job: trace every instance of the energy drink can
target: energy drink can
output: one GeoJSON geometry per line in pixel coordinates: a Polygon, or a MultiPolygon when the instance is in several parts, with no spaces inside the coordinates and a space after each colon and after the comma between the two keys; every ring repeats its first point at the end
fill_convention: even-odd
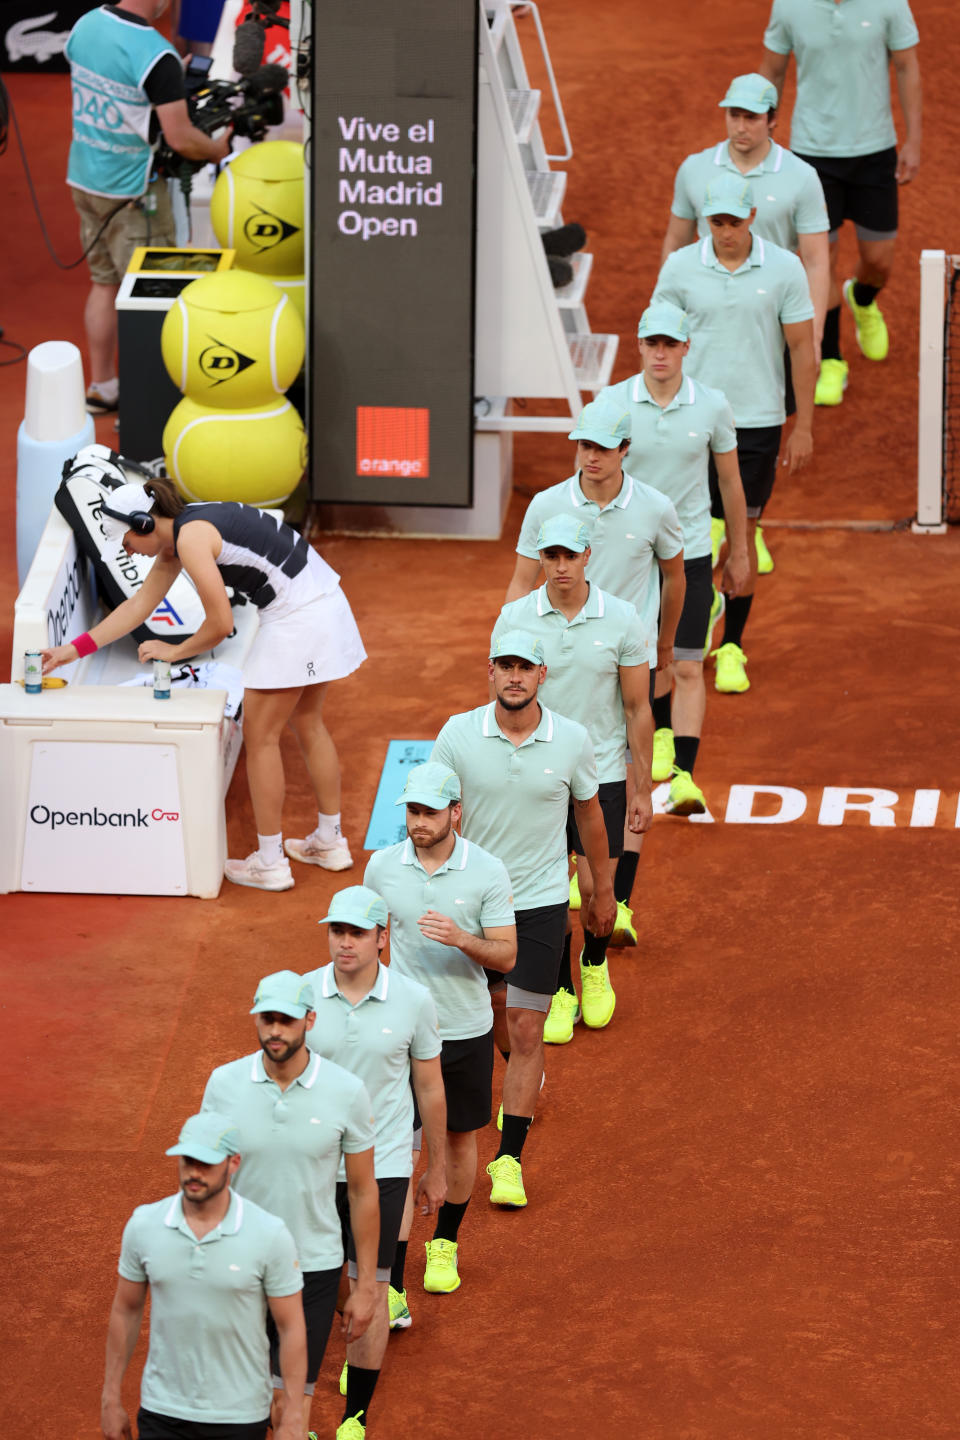
{"type": "Polygon", "coordinates": [[[171,662],[159,659],[154,659],[154,677],[153,694],[155,699],[169,699],[171,695],[171,662]]]}
{"type": "Polygon", "coordinates": [[[41,651],[27,651],[24,657],[24,670],[25,690],[27,694],[40,694],[43,688],[42,679],[42,662],[41,651]]]}

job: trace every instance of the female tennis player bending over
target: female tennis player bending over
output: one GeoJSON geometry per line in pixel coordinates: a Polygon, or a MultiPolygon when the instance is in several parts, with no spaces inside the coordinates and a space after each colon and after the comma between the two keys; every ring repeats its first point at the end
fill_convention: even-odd
{"type": "Polygon", "coordinates": [[[350,675],[367,656],[337,573],[293,529],[264,511],[238,502],[185,503],[169,479],[123,484],[102,504],[102,530],[108,542],[121,542],[128,553],[156,557],[140,590],[73,642],[43,651],[44,674],[127,634],[149,618],[182,568],[196,586],[206,616],[193,638],[176,645],[153,639],[139,645],[141,663],[159,659],[181,662],[215,647],[234,630],[227,584],[259,608],[259,629],[244,671],[243,731],[248,781],[258,836],[258,849],[242,860],[227,860],[225,874],[234,883],[270,890],[288,890],[294,883],[287,856],[331,870],[349,869],[353,860],[340,828],[340,773],[336,749],[321,711],[328,682],[350,675]],[[303,840],[281,840],[285,784],[280,747],[280,735],[288,722],[298,740],[316,796],[319,815],[317,828],[303,840]]]}

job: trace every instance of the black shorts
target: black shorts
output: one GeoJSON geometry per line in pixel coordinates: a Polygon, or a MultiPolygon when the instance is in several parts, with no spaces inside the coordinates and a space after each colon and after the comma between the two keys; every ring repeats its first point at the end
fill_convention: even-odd
{"type": "Polygon", "coordinates": [[[853,222],[859,235],[866,240],[892,238],[898,229],[898,187],[896,179],[897,152],[895,146],[885,150],[851,158],[796,155],[816,169],[822,184],[827,205],[831,239],[846,219],[853,222]]]}
{"type": "Polygon", "coordinates": [[[796,400],[792,374],[792,361],[789,345],[784,343],[784,378],[785,400],[785,413],[787,418],[796,413],[796,400]]]}
{"type": "Polygon", "coordinates": [[[265,1440],[269,1423],[269,1416],[262,1421],[251,1423],[221,1422],[201,1422],[168,1416],[147,1410],[141,1406],[137,1415],[137,1424],[140,1440],[265,1440]]]}
{"type": "MultiPolygon", "coordinates": [[[[316,1383],[335,1314],[342,1266],[336,1268],[303,1273],[303,1289],[302,1294],[307,1337],[308,1359],[306,1381],[309,1386],[316,1383]]],[[[267,1329],[270,1345],[271,1372],[275,1382],[281,1373],[279,1366],[279,1339],[272,1315],[267,1315],[267,1329]]]]}
{"type": "MultiPolygon", "coordinates": [[[[388,1279],[394,1260],[409,1182],[409,1177],[386,1177],[377,1180],[380,1199],[380,1230],[377,1261],[378,1279],[388,1279]]],[[[356,1262],[356,1251],[352,1232],[349,1221],[349,1203],[347,1182],[338,1182],[336,1186],[336,1204],[341,1226],[342,1237],[351,1275],[355,1278],[356,1262]]]]}
{"type": "MultiPolygon", "coordinates": [[[[452,1132],[467,1133],[484,1127],[489,1123],[492,1111],[491,1106],[494,1054],[493,1027],[484,1034],[475,1038],[442,1040],[441,1063],[447,1109],[447,1129],[452,1132]]],[[[490,981],[505,983],[509,976],[499,972],[485,971],[490,981]]],[[[422,1122],[414,1093],[414,1132],[421,1128],[422,1122]]]]}
{"type": "Polygon", "coordinates": [[[686,587],[683,607],[677,630],[674,651],[675,659],[702,661],[713,597],[712,557],[708,554],[684,560],[686,587]]]}
{"type": "MultiPolygon", "coordinates": [[[[626,780],[599,783],[598,796],[606,831],[610,858],[618,858],[623,852],[624,827],[626,820],[626,780]]],[[[578,855],[586,855],[577,825],[575,808],[572,801],[568,809],[567,828],[567,849],[578,855]]]]}
{"type": "MultiPolygon", "coordinates": [[[[737,428],[737,456],[749,518],[759,518],[772,493],[774,487],[782,426],[737,428]]],[[[723,517],[722,502],[713,455],[708,462],[712,512],[715,517],[723,517]]]]}
{"type": "Polygon", "coordinates": [[[506,977],[508,984],[508,1006],[512,989],[551,998],[556,991],[566,929],[568,902],[557,904],[515,911],[517,934],[517,959],[515,967],[506,977]]]}

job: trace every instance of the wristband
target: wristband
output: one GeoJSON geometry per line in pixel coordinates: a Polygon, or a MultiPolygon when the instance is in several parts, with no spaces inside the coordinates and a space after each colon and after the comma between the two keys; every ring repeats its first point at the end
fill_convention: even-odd
{"type": "Polygon", "coordinates": [[[78,657],[82,658],[96,652],[98,648],[97,644],[92,639],[88,632],[84,632],[69,642],[76,649],[78,657]]]}

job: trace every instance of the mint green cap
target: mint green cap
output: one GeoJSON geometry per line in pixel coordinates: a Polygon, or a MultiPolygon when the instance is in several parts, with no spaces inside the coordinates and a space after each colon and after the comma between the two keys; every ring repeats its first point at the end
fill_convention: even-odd
{"type": "Polygon", "coordinates": [[[310,1011],[315,1010],[315,997],[311,983],[292,970],[283,970],[264,977],[258,985],[251,1014],[274,1012],[296,1018],[302,1018],[310,1011]]]}
{"type": "Polygon", "coordinates": [[[570,440],[588,440],[606,449],[619,448],[622,441],[631,439],[632,427],[630,412],[621,405],[609,400],[599,399],[588,403],[582,411],[573,430],[567,435],[570,440]]]}
{"type": "Polygon", "coordinates": [[[523,659],[534,665],[542,666],[546,663],[542,643],[527,632],[519,630],[512,630],[503,633],[496,641],[490,655],[491,660],[507,657],[523,659]]]}
{"type": "Polygon", "coordinates": [[[409,771],[402,795],[394,802],[397,806],[416,802],[436,810],[443,809],[461,799],[461,786],[459,778],[455,772],[438,762],[427,762],[414,767],[409,771]]]}
{"type": "Polygon", "coordinates": [[[725,96],[717,105],[721,108],[736,108],[759,114],[778,109],[778,94],[775,86],[765,77],[757,73],[739,75],[732,80],[725,96]]]}
{"type": "Polygon", "coordinates": [[[754,205],[754,196],[751,184],[744,177],[726,170],[709,183],[701,209],[702,216],[726,214],[742,218],[748,217],[754,205]]]}
{"type": "Polygon", "coordinates": [[[182,1126],[177,1144],[164,1152],[169,1156],[187,1156],[204,1164],[216,1164],[241,1151],[241,1134],[232,1119],[214,1111],[206,1111],[189,1117],[182,1126]]]}
{"type": "Polygon", "coordinates": [[[560,513],[547,518],[540,527],[536,541],[536,547],[539,551],[555,546],[561,547],[575,553],[583,553],[591,544],[592,528],[572,514],[560,513]]]}
{"type": "Polygon", "coordinates": [[[372,929],[377,926],[387,926],[389,918],[388,907],[383,898],[371,888],[362,885],[348,887],[335,894],[330,905],[329,913],[317,923],[321,924],[334,922],[364,929],[372,929]]]}
{"type": "Polygon", "coordinates": [[[639,338],[663,336],[684,342],[690,341],[689,315],[682,308],[668,301],[661,301],[653,304],[644,311],[639,323],[637,333],[639,338]]]}

